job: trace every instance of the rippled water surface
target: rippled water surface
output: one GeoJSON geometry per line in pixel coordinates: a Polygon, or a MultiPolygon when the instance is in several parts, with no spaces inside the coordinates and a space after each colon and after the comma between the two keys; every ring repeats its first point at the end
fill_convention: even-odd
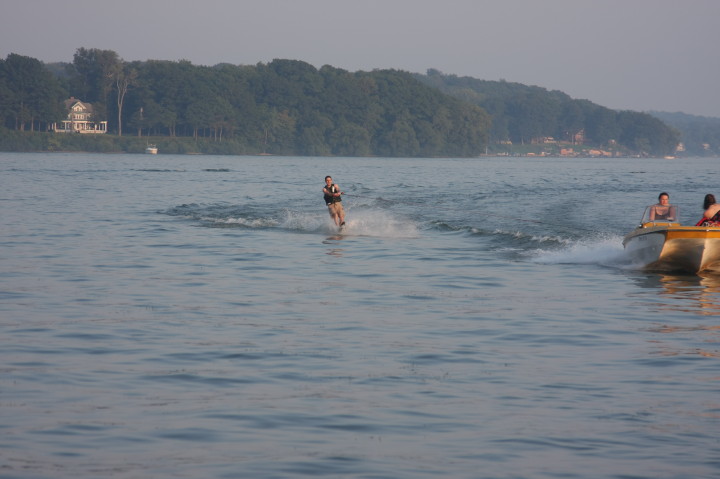
{"type": "Polygon", "coordinates": [[[668,190],[687,224],[696,222],[705,193],[719,193],[710,171],[717,171],[718,159],[365,159],[0,153],[0,478],[275,478],[298,477],[398,478],[720,478],[720,275],[674,276],[638,271],[624,256],[621,241],[661,191],[668,190]],[[343,189],[348,228],[337,236],[322,202],[323,177],[329,173],[343,189]]]}

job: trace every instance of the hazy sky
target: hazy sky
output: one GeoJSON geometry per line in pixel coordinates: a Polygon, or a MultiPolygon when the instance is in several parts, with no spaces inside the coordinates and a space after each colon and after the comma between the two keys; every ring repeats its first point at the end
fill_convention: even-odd
{"type": "Polygon", "coordinates": [[[193,64],[213,65],[221,62],[252,65],[278,58],[303,60],[319,68],[326,64],[352,71],[390,68],[423,73],[430,67],[446,73],[489,80],[507,80],[559,91],[615,109],[677,111],[720,118],[720,0],[274,0],[0,0],[0,58],[14,52],[44,61],[70,61],[78,47],[115,50],[124,60],[190,60],[193,64]]]}

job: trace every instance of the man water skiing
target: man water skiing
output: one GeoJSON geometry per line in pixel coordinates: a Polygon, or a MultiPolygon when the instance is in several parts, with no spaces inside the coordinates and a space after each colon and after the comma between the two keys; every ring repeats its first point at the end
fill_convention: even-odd
{"type": "Polygon", "coordinates": [[[325,176],[325,186],[323,187],[324,199],[328,208],[328,211],[334,222],[341,230],[345,224],[344,216],[345,217],[344,209],[343,209],[341,196],[343,193],[338,185],[332,183],[332,176],[325,176]]]}

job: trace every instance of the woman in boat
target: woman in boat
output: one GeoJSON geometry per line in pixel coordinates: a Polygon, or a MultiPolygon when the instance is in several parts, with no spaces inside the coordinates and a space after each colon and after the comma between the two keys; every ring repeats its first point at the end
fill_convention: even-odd
{"type": "Polygon", "coordinates": [[[703,209],[705,210],[702,218],[695,226],[720,226],[720,204],[717,203],[715,198],[713,194],[707,194],[704,199],[703,209]]]}
{"type": "Polygon", "coordinates": [[[676,218],[675,207],[669,204],[669,194],[666,192],[661,192],[658,197],[658,203],[650,208],[649,215],[650,221],[664,220],[667,221],[675,221],[676,218]]]}

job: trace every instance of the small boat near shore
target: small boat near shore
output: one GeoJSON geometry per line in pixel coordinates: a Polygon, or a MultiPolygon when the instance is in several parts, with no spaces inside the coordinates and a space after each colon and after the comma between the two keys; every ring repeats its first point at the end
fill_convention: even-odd
{"type": "Polygon", "coordinates": [[[675,210],[675,216],[671,219],[651,219],[650,214],[652,206],[648,206],[645,210],[640,225],[624,237],[623,245],[631,260],[640,265],[643,269],[657,271],[672,271],[692,273],[708,270],[720,270],[720,226],[682,226],[679,221],[679,211],[675,210]]]}
{"type": "Polygon", "coordinates": [[[148,144],[145,150],[145,153],[148,154],[157,154],[158,152],[158,148],[153,144],[148,144]]]}

